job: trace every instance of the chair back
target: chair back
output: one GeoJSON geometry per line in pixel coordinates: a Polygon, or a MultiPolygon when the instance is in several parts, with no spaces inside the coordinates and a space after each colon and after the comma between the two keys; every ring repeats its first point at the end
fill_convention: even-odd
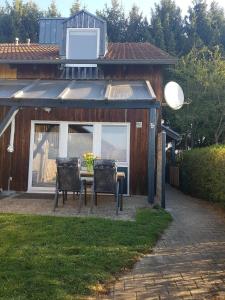
{"type": "Polygon", "coordinates": [[[116,187],[117,179],[116,177],[117,169],[115,160],[103,159],[98,159],[94,160],[94,191],[98,193],[115,193],[116,191],[116,187]]]}
{"type": "Polygon", "coordinates": [[[56,161],[57,167],[57,171],[58,189],[64,191],[72,191],[77,192],[75,191],[80,191],[81,187],[80,168],[80,159],[78,158],[57,158],[56,161]]]}

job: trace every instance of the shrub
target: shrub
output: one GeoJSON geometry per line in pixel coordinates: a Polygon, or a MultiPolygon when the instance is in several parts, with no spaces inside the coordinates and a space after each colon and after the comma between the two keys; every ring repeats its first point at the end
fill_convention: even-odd
{"type": "Polygon", "coordinates": [[[190,151],[186,151],[181,162],[181,187],[182,191],[191,195],[208,200],[215,202],[220,202],[225,205],[225,145],[218,145],[202,148],[197,148],[190,151]]]}

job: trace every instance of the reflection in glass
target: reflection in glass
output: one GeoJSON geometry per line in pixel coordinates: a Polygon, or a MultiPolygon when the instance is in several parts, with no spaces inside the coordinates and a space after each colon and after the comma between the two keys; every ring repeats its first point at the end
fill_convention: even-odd
{"type": "Polygon", "coordinates": [[[120,162],[127,162],[127,127],[123,126],[103,125],[102,128],[101,152],[101,157],[104,159],[114,159],[119,161],[120,162]]]}
{"type": "Polygon", "coordinates": [[[56,165],[55,160],[58,155],[59,145],[59,125],[53,124],[35,124],[34,143],[33,154],[32,177],[32,187],[48,187],[55,186],[56,172],[56,165]]]}
{"type": "Polygon", "coordinates": [[[67,153],[68,157],[79,157],[83,160],[83,154],[86,152],[92,152],[93,150],[93,126],[91,125],[79,125],[75,124],[77,125],[69,125],[68,132],[68,148],[67,153]]]}

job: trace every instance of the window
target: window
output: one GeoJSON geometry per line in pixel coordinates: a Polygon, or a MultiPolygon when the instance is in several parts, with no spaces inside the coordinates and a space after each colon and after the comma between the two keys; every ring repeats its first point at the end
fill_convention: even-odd
{"type": "Polygon", "coordinates": [[[57,157],[79,157],[82,159],[84,152],[92,152],[97,156],[106,159],[113,159],[117,160],[118,170],[122,171],[126,173],[126,181],[124,184],[124,193],[129,194],[129,154],[130,146],[129,142],[130,130],[129,124],[125,123],[76,123],[64,121],[32,121],[31,132],[30,156],[29,175],[28,190],[32,192],[47,192],[54,191],[56,176],[56,165],[55,161],[57,157]]]}
{"type": "MultiPolygon", "coordinates": [[[[69,59],[97,59],[99,55],[99,39],[100,35],[99,28],[68,28],[67,31],[67,37],[66,58],[69,59]]],[[[66,65],[68,66],[79,67],[77,66],[83,67],[81,66],[94,67],[98,65],[84,65],[80,64],[78,65],[66,65]]]]}
{"type": "Polygon", "coordinates": [[[92,152],[93,146],[93,126],[91,125],[80,125],[76,124],[74,125],[69,125],[68,130],[68,144],[67,151],[68,157],[79,157],[82,159],[83,154],[86,152],[92,152]]]}
{"type": "Polygon", "coordinates": [[[119,161],[120,162],[127,162],[127,126],[123,126],[123,125],[119,126],[107,125],[102,125],[101,144],[101,157],[105,159],[114,159],[119,161]]]}

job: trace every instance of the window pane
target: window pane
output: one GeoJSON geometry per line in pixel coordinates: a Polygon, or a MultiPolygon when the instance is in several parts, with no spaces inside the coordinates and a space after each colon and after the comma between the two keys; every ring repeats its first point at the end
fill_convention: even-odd
{"type": "Polygon", "coordinates": [[[51,124],[35,124],[34,144],[33,153],[32,178],[32,187],[46,187],[55,186],[56,172],[56,165],[55,160],[58,155],[59,143],[59,125],[51,124]]]}
{"type": "Polygon", "coordinates": [[[123,126],[103,125],[102,128],[101,152],[101,157],[105,159],[114,159],[119,161],[120,162],[127,162],[127,126],[123,126]]]}
{"type": "Polygon", "coordinates": [[[69,35],[69,41],[68,58],[71,59],[96,59],[97,57],[97,31],[86,31],[70,30],[69,35]]]}
{"type": "Polygon", "coordinates": [[[68,157],[79,157],[82,159],[84,153],[87,152],[92,152],[93,150],[93,126],[91,125],[69,125],[68,132],[68,157]]]}

